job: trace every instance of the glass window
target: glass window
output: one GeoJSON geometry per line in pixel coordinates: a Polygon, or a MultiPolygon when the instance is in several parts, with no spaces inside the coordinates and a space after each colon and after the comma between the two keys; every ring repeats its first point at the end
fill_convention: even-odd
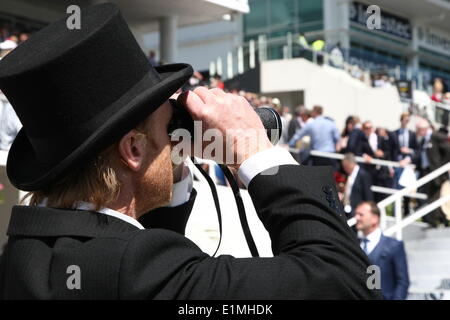
{"type": "Polygon", "coordinates": [[[268,58],[269,60],[282,59],[283,57],[283,46],[279,45],[273,45],[275,46],[270,46],[268,49],[268,58]]]}
{"type": "Polygon", "coordinates": [[[323,0],[294,0],[297,1],[298,13],[299,22],[302,23],[308,22],[312,21],[323,20],[323,0]]]}
{"type": "Polygon", "coordinates": [[[271,28],[276,28],[280,26],[290,26],[294,25],[296,19],[295,4],[293,0],[271,0],[270,5],[270,18],[271,28]]]}
{"type": "Polygon", "coordinates": [[[255,31],[257,32],[268,27],[269,22],[268,19],[268,0],[250,0],[249,3],[250,9],[250,13],[244,15],[244,23],[245,33],[249,34],[255,31]]]}

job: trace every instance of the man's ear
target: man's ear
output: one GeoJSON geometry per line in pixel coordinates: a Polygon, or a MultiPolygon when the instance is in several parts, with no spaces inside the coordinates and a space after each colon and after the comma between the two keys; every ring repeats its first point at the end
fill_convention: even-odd
{"type": "Polygon", "coordinates": [[[146,150],[146,140],[144,135],[133,129],[121,138],[118,145],[118,148],[122,162],[132,171],[139,171],[142,165],[145,156],[146,150]]]}

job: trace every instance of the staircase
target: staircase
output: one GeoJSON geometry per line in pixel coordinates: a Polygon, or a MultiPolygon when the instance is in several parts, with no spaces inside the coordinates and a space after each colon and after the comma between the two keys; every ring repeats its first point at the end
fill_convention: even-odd
{"type": "Polygon", "coordinates": [[[410,281],[409,295],[407,299],[414,300],[450,300],[450,228],[442,229],[423,229],[421,233],[415,232],[414,236],[404,240],[407,255],[410,281]]]}

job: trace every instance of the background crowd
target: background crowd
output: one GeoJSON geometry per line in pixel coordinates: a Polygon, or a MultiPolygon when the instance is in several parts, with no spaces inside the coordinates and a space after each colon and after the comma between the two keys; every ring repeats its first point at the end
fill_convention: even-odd
{"type": "MultiPolygon", "coordinates": [[[[304,106],[297,106],[292,113],[292,108],[285,105],[278,98],[234,89],[229,92],[245,97],[254,108],[267,107],[274,108],[279,114],[282,120],[283,132],[278,145],[290,149],[293,156],[303,165],[331,165],[335,170],[335,177],[341,200],[349,217],[354,216],[356,207],[364,201],[380,202],[390,194],[373,191],[371,187],[376,186],[392,189],[400,189],[413,179],[419,179],[450,161],[450,143],[446,125],[436,129],[427,119],[417,116],[411,124],[411,115],[408,111],[400,115],[398,129],[391,131],[366,119],[361,119],[356,115],[348,116],[341,132],[333,119],[326,116],[326,110],[320,105],[309,109],[304,106]],[[323,156],[311,155],[311,150],[333,153],[339,153],[344,156],[341,161],[323,156]],[[385,160],[398,165],[378,165],[375,160],[385,160]]],[[[442,185],[449,178],[444,175],[421,188],[417,191],[427,195],[428,200],[413,199],[404,196],[403,211],[404,216],[416,209],[439,198],[442,185]]],[[[197,71],[184,89],[192,89],[199,85],[203,85],[212,88],[216,87],[227,90],[219,75],[208,78],[197,71]]],[[[448,227],[450,216],[438,208],[423,218],[432,228],[441,225],[448,227]]],[[[440,99],[444,103],[444,97],[450,93],[436,94],[445,90],[440,79],[435,79],[432,100],[440,99]]],[[[220,171],[215,171],[220,184],[227,184],[220,171]]],[[[377,85],[381,86],[381,81],[389,81],[388,78],[380,76],[377,85]]]]}
{"type": "MultiPolygon", "coordinates": [[[[290,149],[293,156],[303,165],[331,165],[335,170],[335,177],[339,192],[340,198],[349,217],[353,216],[356,208],[362,201],[372,201],[379,202],[388,195],[373,191],[371,187],[376,186],[395,189],[403,188],[402,179],[406,167],[414,168],[415,179],[422,177],[450,161],[450,145],[447,127],[435,128],[424,117],[416,120],[415,127],[411,127],[409,113],[403,113],[399,119],[399,128],[393,132],[355,115],[348,116],[340,133],[334,120],[326,116],[326,110],[321,106],[314,106],[311,110],[301,105],[294,109],[282,104],[279,98],[234,89],[229,92],[245,97],[254,108],[267,107],[275,109],[282,119],[283,132],[279,142],[280,146],[290,149]],[[344,155],[342,161],[323,156],[311,155],[311,150],[332,153],[340,153],[344,155]],[[373,159],[390,161],[399,163],[401,167],[375,164],[373,159]]],[[[0,133],[0,149],[7,150],[21,127],[20,122],[4,96],[0,92],[0,122],[2,126],[0,133]]],[[[447,177],[443,176],[418,190],[429,196],[427,201],[405,198],[403,205],[403,214],[408,215],[411,208],[417,208],[440,197],[441,186],[447,177]]],[[[196,71],[183,90],[191,90],[200,85],[227,90],[220,76],[216,75],[212,77],[196,71]]],[[[4,56],[29,37],[26,33],[6,35],[4,28],[1,34],[8,36],[1,44],[0,57],[4,56]]],[[[439,208],[422,218],[434,228],[441,224],[449,226],[449,218],[439,208]]],[[[435,79],[432,98],[435,102],[450,103],[450,92],[446,92],[441,79],[435,79]]],[[[216,174],[219,183],[226,184],[225,178],[217,167],[216,174]]],[[[156,65],[160,63],[156,61],[154,52],[149,52],[149,63],[156,65]]],[[[389,80],[380,76],[376,85],[389,80]]]]}

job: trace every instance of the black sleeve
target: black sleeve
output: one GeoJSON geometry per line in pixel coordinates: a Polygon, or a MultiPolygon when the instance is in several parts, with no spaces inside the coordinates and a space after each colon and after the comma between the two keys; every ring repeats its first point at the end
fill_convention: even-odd
{"type": "Polygon", "coordinates": [[[397,161],[400,153],[400,147],[397,134],[394,132],[388,132],[389,139],[389,143],[390,155],[389,160],[393,161],[397,161]]]}
{"type": "Polygon", "coordinates": [[[409,135],[410,139],[409,140],[409,147],[415,151],[416,152],[418,148],[417,136],[416,136],[415,132],[414,132],[410,130],[409,135]]]}
{"type": "Polygon", "coordinates": [[[139,218],[139,221],[146,229],[155,228],[167,229],[178,233],[184,235],[186,226],[192,210],[196,198],[197,192],[193,188],[189,200],[183,204],[175,207],[163,207],[155,209],[145,214],[139,218]]]}
{"type": "Polygon", "coordinates": [[[181,299],[369,299],[381,297],[379,290],[369,290],[366,284],[369,261],[359,246],[356,238],[346,223],[346,219],[338,199],[331,168],[327,167],[311,167],[295,165],[282,165],[275,176],[262,173],[253,178],[249,186],[249,192],[259,217],[270,234],[274,258],[237,258],[227,255],[213,258],[204,253],[191,241],[174,233],[161,230],[147,230],[136,233],[135,237],[130,241],[122,259],[119,296],[131,298],[181,299]]]}
{"type": "Polygon", "coordinates": [[[359,155],[358,152],[358,151],[360,136],[360,131],[359,129],[355,129],[351,132],[350,132],[347,145],[347,152],[354,153],[352,154],[359,155]]]}
{"type": "Polygon", "coordinates": [[[289,123],[288,130],[288,134],[287,139],[289,142],[291,138],[292,138],[296,131],[300,126],[299,127],[298,122],[296,116],[294,116],[289,123]]]}
{"type": "Polygon", "coordinates": [[[363,184],[362,187],[364,194],[363,201],[374,201],[374,197],[371,188],[373,184],[371,176],[368,172],[364,171],[362,173],[362,180],[363,184]]]}
{"type": "Polygon", "coordinates": [[[438,144],[440,152],[440,158],[441,160],[439,166],[445,165],[446,163],[450,162],[450,143],[447,136],[440,134],[439,136],[440,138],[438,144]]]}

